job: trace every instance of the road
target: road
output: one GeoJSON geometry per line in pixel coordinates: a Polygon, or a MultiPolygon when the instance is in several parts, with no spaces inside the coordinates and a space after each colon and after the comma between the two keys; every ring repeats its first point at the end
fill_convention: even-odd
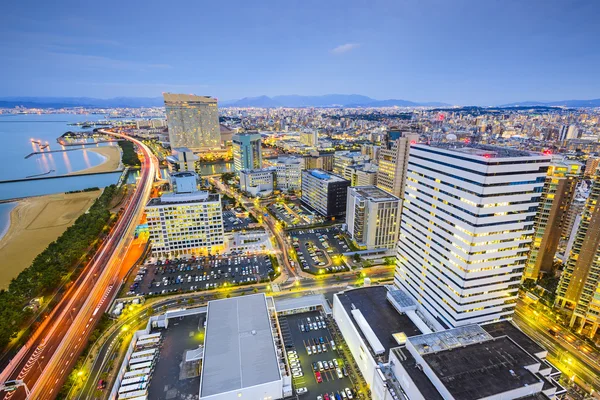
{"type": "MultiPolygon", "coordinates": [[[[214,299],[222,296],[226,293],[234,296],[250,292],[255,288],[262,292],[268,292],[268,295],[278,297],[295,297],[304,295],[311,292],[320,293],[334,293],[343,289],[349,285],[357,283],[356,271],[332,275],[320,276],[312,280],[290,281],[281,285],[281,291],[276,293],[270,292],[268,283],[259,284],[216,291],[207,291],[171,296],[165,298],[151,299],[143,306],[131,313],[120,318],[117,323],[103,339],[96,358],[93,362],[92,368],[85,382],[83,391],[75,398],[80,400],[97,398],[96,385],[103,373],[107,372],[112,362],[120,363],[132,331],[146,325],[146,311],[148,307],[152,307],[156,310],[164,306],[168,308],[179,308],[186,305],[186,300],[191,298],[195,300],[195,305],[214,299]],[[119,345],[119,337],[126,337],[123,345],[119,345]]],[[[392,280],[395,266],[382,266],[380,267],[373,267],[365,271],[372,280],[392,280]]],[[[107,387],[111,387],[112,383],[109,379],[107,387]]]]}
{"type": "Polygon", "coordinates": [[[514,322],[529,336],[548,350],[548,360],[555,365],[564,373],[580,384],[584,382],[597,392],[600,390],[600,367],[597,361],[597,357],[589,346],[578,344],[574,337],[548,317],[548,315],[529,308],[526,302],[519,300],[514,317],[514,322]],[[551,330],[558,332],[556,336],[549,332],[551,330]]]}
{"type": "MultiPolygon", "coordinates": [[[[40,399],[51,399],[55,397],[87,343],[88,337],[118,291],[120,283],[128,268],[122,261],[126,255],[133,238],[133,232],[144,211],[156,172],[157,161],[144,144],[134,139],[125,137],[137,144],[141,152],[142,164],[140,178],[135,191],[125,206],[124,211],[90,264],[56,307],[49,317],[32,336],[32,340],[2,374],[4,379],[23,379],[31,391],[31,398],[40,399]]],[[[20,389],[13,392],[2,394],[4,399],[22,399],[26,398],[24,390],[20,389]]],[[[110,133],[121,138],[125,136],[110,133]]]]}

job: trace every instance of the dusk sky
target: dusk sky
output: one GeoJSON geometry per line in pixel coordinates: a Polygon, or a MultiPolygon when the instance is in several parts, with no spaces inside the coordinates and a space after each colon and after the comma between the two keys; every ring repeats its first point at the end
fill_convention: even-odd
{"type": "Polygon", "coordinates": [[[490,105],[516,101],[582,99],[600,98],[600,1],[530,0],[508,1],[402,1],[310,1],[176,1],[29,1],[5,1],[0,16],[0,96],[81,96],[107,98],[116,96],[155,97],[166,91],[210,95],[226,100],[258,95],[356,93],[379,99],[395,98],[416,101],[441,101],[449,103],[490,105]]]}

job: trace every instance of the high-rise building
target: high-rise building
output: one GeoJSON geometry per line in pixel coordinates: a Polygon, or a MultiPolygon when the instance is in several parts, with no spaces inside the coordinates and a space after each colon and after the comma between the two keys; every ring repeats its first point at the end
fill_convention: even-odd
{"type": "Polygon", "coordinates": [[[276,185],[278,189],[289,191],[294,190],[292,191],[301,190],[301,173],[304,161],[300,158],[296,157],[278,157],[276,165],[276,185]]]}
{"type": "Polygon", "coordinates": [[[172,155],[166,157],[166,158],[170,172],[189,171],[194,172],[196,169],[196,163],[199,159],[199,157],[193,153],[192,149],[184,148],[173,148],[172,151],[172,155]]]}
{"type": "Polygon", "coordinates": [[[407,170],[399,238],[395,282],[422,305],[424,313],[438,329],[511,318],[515,307],[520,283],[525,266],[541,192],[551,158],[541,154],[507,148],[454,142],[450,143],[418,144],[411,147],[407,170]]]}
{"type": "Polygon", "coordinates": [[[346,210],[347,188],[350,184],[350,182],[338,176],[319,169],[314,169],[310,170],[303,170],[301,185],[302,189],[301,202],[311,209],[326,217],[336,217],[344,215],[346,210]]]}
{"type": "Polygon", "coordinates": [[[196,187],[197,175],[191,172],[184,172],[172,175],[172,180],[175,191],[150,200],[146,207],[146,211],[149,231],[149,237],[152,244],[152,255],[160,257],[171,257],[186,254],[206,254],[223,250],[224,246],[224,230],[220,195],[198,191],[196,187]]]}
{"type": "Polygon", "coordinates": [[[585,170],[584,175],[589,176],[596,175],[597,173],[598,168],[600,164],[600,157],[591,157],[586,160],[585,170]]]}
{"type": "Polygon", "coordinates": [[[318,143],[318,134],[316,130],[315,131],[305,132],[301,132],[300,135],[300,142],[310,147],[317,147],[318,143]]]}
{"type": "Polygon", "coordinates": [[[327,151],[320,151],[314,150],[310,152],[310,155],[304,158],[305,164],[305,169],[322,169],[326,171],[332,171],[333,167],[334,153],[327,151]]]}
{"type": "Polygon", "coordinates": [[[356,186],[347,188],[346,222],[347,231],[352,239],[358,246],[369,250],[376,249],[392,249],[396,246],[400,223],[400,199],[374,186],[356,186]]]}
{"type": "Polygon", "coordinates": [[[379,151],[377,181],[377,187],[378,187],[402,199],[404,195],[403,190],[405,182],[405,178],[411,144],[417,143],[420,135],[410,132],[400,132],[392,129],[388,134],[388,139],[384,146],[379,151]]]}
{"type": "Polygon", "coordinates": [[[256,132],[250,132],[246,133],[241,133],[233,135],[232,140],[232,149],[234,166],[234,170],[238,172],[244,169],[260,169],[262,166],[261,141],[261,135],[256,132]]]}
{"type": "Polygon", "coordinates": [[[573,310],[570,325],[579,328],[585,328],[586,324],[591,324],[590,337],[594,337],[600,324],[600,270],[600,177],[595,175],[593,185],[577,230],[573,245],[567,258],[567,262],[561,276],[557,290],[556,305],[573,310]]]}
{"type": "Polygon", "coordinates": [[[369,156],[359,152],[345,151],[337,151],[334,153],[333,166],[333,173],[343,177],[345,168],[352,166],[362,165],[370,160],[369,156]]]}
{"type": "Polygon", "coordinates": [[[173,149],[181,147],[187,147],[194,151],[200,151],[215,148],[219,148],[221,140],[220,133],[217,99],[206,96],[200,96],[180,94],[163,93],[166,112],[170,146],[173,149]]]}
{"type": "Polygon", "coordinates": [[[541,274],[547,274],[552,272],[554,260],[563,231],[563,226],[566,222],[569,208],[574,198],[577,185],[583,174],[583,165],[577,161],[563,160],[550,164],[541,196],[539,209],[535,218],[533,239],[523,278],[537,280],[541,274]]]}

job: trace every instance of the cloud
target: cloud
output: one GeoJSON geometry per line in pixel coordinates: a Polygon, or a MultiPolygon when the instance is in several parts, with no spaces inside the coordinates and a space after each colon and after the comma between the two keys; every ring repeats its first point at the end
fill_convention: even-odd
{"type": "Polygon", "coordinates": [[[330,51],[333,54],[339,55],[342,54],[349,52],[361,46],[360,45],[359,43],[345,43],[347,44],[340,45],[334,48],[330,51]]]}

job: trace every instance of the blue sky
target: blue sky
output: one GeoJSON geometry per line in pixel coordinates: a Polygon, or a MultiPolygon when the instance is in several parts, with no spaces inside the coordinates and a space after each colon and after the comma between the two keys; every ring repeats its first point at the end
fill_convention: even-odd
{"type": "Polygon", "coordinates": [[[269,1],[205,0],[183,1],[174,0],[36,1],[7,1],[0,15],[0,96],[84,96],[105,98],[120,96],[159,96],[164,91],[212,95],[224,100],[258,95],[356,93],[379,99],[395,98],[417,101],[441,101],[457,104],[496,104],[514,101],[600,98],[600,1],[530,0],[478,1],[424,0],[420,1],[286,0],[269,1]]]}

